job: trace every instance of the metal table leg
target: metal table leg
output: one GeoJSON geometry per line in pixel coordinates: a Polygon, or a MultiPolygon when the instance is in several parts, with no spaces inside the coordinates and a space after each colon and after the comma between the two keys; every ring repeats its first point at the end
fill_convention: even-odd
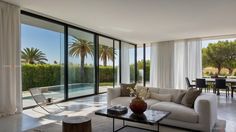
{"type": "Polygon", "coordinates": [[[115,132],[115,119],[113,117],[113,132],[115,132]]]}

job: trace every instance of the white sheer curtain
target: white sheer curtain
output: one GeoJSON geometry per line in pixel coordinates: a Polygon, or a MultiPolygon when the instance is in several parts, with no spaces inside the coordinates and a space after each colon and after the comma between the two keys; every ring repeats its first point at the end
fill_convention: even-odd
{"type": "Polygon", "coordinates": [[[185,87],[185,77],[187,77],[188,71],[188,55],[187,57],[188,52],[188,48],[185,40],[178,40],[180,41],[175,41],[174,52],[174,66],[175,64],[174,71],[174,87],[178,89],[184,89],[185,87]]]}
{"type": "Polygon", "coordinates": [[[150,86],[157,87],[158,83],[157,82],[157,74],[158,76],[157,67],[157,62],[158,64],[157,59],[157,55],[158,51],[157,53],[158,44],[154,43],[152,45],[151,43],[151,48],[150,53],[151,51],[150,55],[151,54],[150,58],[151,62],[150,67],[150,86]]]}
{"type": "Polygon", "coordinates": [[[20,56],[20,37],[19,39],[20,33],[20,23],[19,18],[20,12],[19,7],[3,2],[0,1],[0,116],[2,116],[14,114],[17,112],[21,112],[22,110],[21,93],[21,81],[20,56]]]}
{"type": "Polygon", "coordinates": [[[188,40],[183,40],[175,41],[174,50],[174,74],[174,87],[178,89],[183,89],[187,88],[186,86],[185,77],[188,77],[190,81],[197,78],[202,76],[202,59],[201,50],[202,48],[201,39],[190,39],[188,40]]]}
{"type": "Polygon", "coordinates": [[[130,83],[130,72],[129,57],[129,45],[123,42],[122,41],[121,50],[121,83],[130,83]]]}
{"type": "Polygon", "coordinates": [[[156,44],[154,42],[151,46],[151,71],[150,80],[151,86],[155,87],[166,88],[173,88],[174,82],[173,72],[174,62],[174,41],[167,41],[165,42],[160,42],[156,44]]]}
{"type": "Polygon", "coordinates": [[[192,40],[187,40],[188,50],[188,72],[189,70],[187,77],[189,77],[190,80],[196,79],[197,78],[202,77],[202,40],[200,39],[190,39],[192,40]]]}
{"type": "Polygon", "coordinates": [[[169,41],[165,42],[153,43],[151,46],[151,59],[150,82],[152,87],[170,88],[184,89],[188,87],[186,87],[185,77],[189,77],[190,80],[192,80],[202,76],[202,59],[201,50],[202,46],[201,43],[201,39],[191,39],[187,40],[169,41]]]}

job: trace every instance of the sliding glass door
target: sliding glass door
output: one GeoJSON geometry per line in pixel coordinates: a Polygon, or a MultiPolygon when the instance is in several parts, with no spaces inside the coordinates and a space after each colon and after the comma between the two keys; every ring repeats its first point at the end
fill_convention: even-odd
{"type": "Polygon", "coordinates": [[[99,70],[99,93],[106,92],[108,88],[113,88],[114,82],[114,64],[113,66],[114,58],[114,52],[113,43],[113,39],[111,39],[99,36],[99,70]]]}
{"type": "Polygon", "coordinates": [[[30,13],[31,12],[22,11],[21,20],[21,39],[22,55],[21,57],[22,67],[23,107],[28,107],[36,105],[30,94],[29,89],[34,88],[39,88],[47,98],[53,98],[55,102],[83,96],[106,92],[108,88],[113,88],[119,86],[120,82],[125,83],[131,83],[136,82],[136,47],[135,45],[117,40],[107,36],[83,29],[55,20],[30,13]]]}
{"type": "Polygon", "coordinates": [[[30,94],[29,89],[34,88],[39,88],[47,98],[48,97],[53,98],[55,102],[64,99],[64,26],[53,23],[25,15],[21,15],[21,49],[22,54],[21,58],[22,74],[22,86],[23,90],[22,94],[23,102],[23,107],[27,107],[31,106],[36,105],[30,94]]]}
{"type": "Polygon", "coordinates": [[[72,28],[68,28],[68,58],[69,56],[68,63],[68,88],[69,98],[87,95],[94,94],[95,92],[95,74],[94,55],[94,51],[95,47],[94,42],[94,34],[93,34],[76,29],[72,28]]]}
{"type": "Polygon", "coordinates": [[[120,62],[119,63],[120,59],[119,53],[120,51],[120,45],[119,41],[104,37],[99,36],[99,52],[98,56],[99,60],[99,93],[101,93],[106,92],[108,88],[112,88],[119,85],[119,81],[120,77],[119,74],[120,70],[119,66],[120,62]]]}

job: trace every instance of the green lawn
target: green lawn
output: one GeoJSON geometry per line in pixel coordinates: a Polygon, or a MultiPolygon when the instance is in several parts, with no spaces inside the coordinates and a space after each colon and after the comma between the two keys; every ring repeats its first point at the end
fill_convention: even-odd
{"type": "Polygon", "coordinates": [[[113,83],[111,82],[103,82],[99,83],[99,86],[113,86],[113,83]]]}

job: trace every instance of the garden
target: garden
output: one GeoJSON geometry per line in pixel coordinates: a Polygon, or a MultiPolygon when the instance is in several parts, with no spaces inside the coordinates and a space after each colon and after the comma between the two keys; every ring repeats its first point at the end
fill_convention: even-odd
{"type": "Polygon", "coordinates": [[[218,76],[222,76],[227,77],[225,76],[232,77],[236,77],[236,41],[219,41],[216,43],[210,43],[207,47],[202,49],[202,57],[203,69],[203,73],[204,77],[218,76]]]}

